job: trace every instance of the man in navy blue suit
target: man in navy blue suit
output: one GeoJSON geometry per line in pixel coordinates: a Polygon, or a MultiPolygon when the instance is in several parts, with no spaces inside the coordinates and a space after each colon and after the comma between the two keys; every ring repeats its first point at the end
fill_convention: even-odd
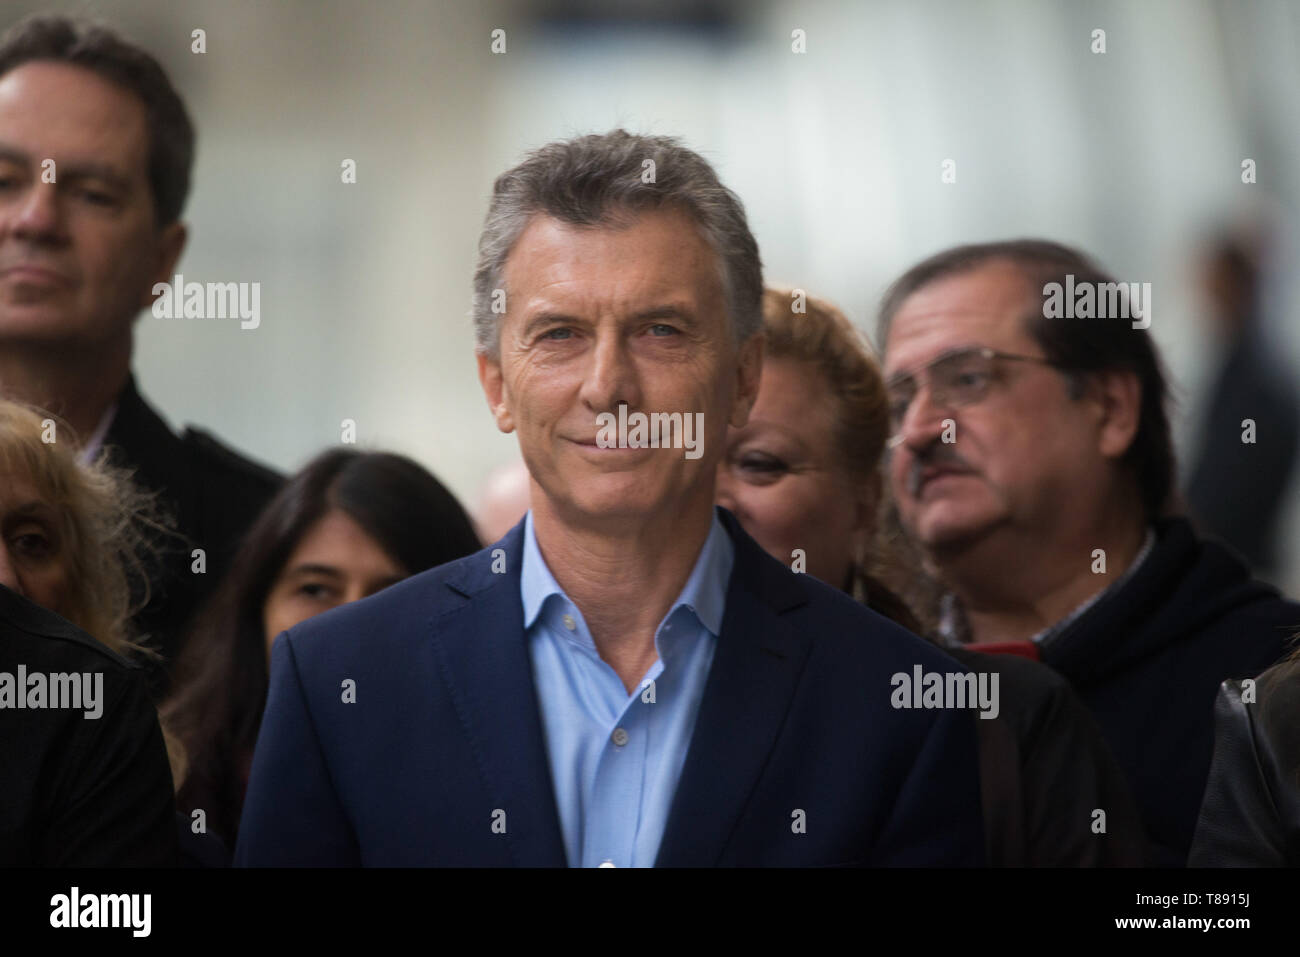
{"type": "Polygon", "coordinates": [[[984,862],[974,715],[943,695],[971,676],[945,654],[827,586],[768,557],[714,501],[714,479],[729,425],[743,425],[756,395],[761,367],[761,264],[740,203],[702,158],[670,139],[615,132],[547,145],[498,179],[482,237],[474,288],[479,376],[499,429],[516,433],[531,476],[531,511],[497,545],[296,626],[275,640],[270,693],[252,769],[235,860],[243,865],[661,866],[978,865],[984,862]],[[924,677],[927,694],[899,692],[924,677]]]}

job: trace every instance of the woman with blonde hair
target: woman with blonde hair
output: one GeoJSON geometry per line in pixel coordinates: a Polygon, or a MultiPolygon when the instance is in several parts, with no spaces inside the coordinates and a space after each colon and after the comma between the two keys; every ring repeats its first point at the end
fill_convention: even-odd
{"type": "Polygon", "coordinates": [[[28,704],[15,708],[11,699],[0,710],[0,762],[5,786],[0,791],[0,866],[169,866],[177,863],[177,835],[171,775],[157,716],[141,671],[128,659],[150,655],[131,635],[132,592],[128,570],[138,565],[136,523],[148,504],[122,475],[102,465],[80,462],[72,433],[50,415],[11,401],[0,400],[0,665],[0,674],[9,677],[0,698],[26,695],[28,704]],[[44,684],[30,684],[33,676],[56,675],[73,677],[72,705],[44,701],[44,684]],[[26,673],[26,685],[13,681],[13,675],[26,673]]]}
{"type": "MultiPolygon", "coordinates": [[[[889,425],[886,392],[873,354],[858,331],[836,307],[796,290],[767,289],[763,303],[765,355],[758,396],[745,427],[729,430],[727,453],[719,467],[717,499],[772,556],[845,591],[910,630],[923,631],[924,625],[886,580],[914,599],[930,594],[916,552],[899,533],[882,534],[880,461],[886,450],[889,425]]],[[[945,648],[966,669],[999,675],[1000,711],[997,717],[977,719],[987,858],[992,866],[1091,866],[1141,863],[1146,853],[1145,838],[1122,775],[1090,715],[1063,678],[1044,665],[1019,657],[945,648]],[[1105,811],[1099,832],[1095,810],[1105,811]]]]}
{"type": "MultiPolygon", "coordinates": [[[[131,584],[142,565],[141,525],[162,527],[151,515],[150,500],[133,486],[128,476],[102,462],[81,462],[71,429],[49,414],[14,401],[0,400],[0,528],[4,535],[0,553],[0,583],[63,617],[124,657],[152,657],[152,653],[132,633],[130,621],[135,609],[131,584]]],[[[141,588],[148,588],[140,574],[141,588]]]]}

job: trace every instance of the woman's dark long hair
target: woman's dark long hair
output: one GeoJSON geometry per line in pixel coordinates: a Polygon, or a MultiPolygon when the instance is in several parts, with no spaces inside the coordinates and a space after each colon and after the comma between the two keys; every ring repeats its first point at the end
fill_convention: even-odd
{"type": "Polygon", "coordinates": [[[163,726],[184,755],[179,756],[177,806],[183,813],[202,807],[209,828],[233,847],[243,801],[244,776],[257,737],[269,687],[263,611],[270,589],[305,533],[330,510],[339,509],[359,525],[409,576],[472,553],[481,547],[466,512],[448,490],[418,463],[400,455],[335,449],[319,455],[286,484],[264,510],[243,539],[229,573],[196,617],[176,667],[176,690],[162,709],[163,726]]]}

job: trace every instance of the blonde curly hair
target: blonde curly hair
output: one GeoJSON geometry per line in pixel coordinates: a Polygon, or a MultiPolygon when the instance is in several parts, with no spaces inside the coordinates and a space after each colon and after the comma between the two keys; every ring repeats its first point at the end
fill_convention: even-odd
{"type": "Polygon", "coordinates": [[[66,564],[70,588],[67,603],[57,612],[119,654],[129,657],[156,657],[156,653],[139,642],[130,624],[132,616],[148,599],[148,583],[142,572],[141,559],[145,545],[139,524],[155,525],[153,500],[134,485],[128,474],[107,464],[102,454],[95,463],[81,463],[72,429],[49,413],[16,401],[0,399],[0,474],[26,475],[58,516],[61,554],[66,564]],[[138,580],[144,593],[140,601],[132,601],[132,579],[138,580]]]}

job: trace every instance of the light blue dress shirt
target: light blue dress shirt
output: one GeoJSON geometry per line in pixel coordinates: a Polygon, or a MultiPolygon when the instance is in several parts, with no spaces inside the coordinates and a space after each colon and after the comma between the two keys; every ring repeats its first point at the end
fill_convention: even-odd
{"type": "Polygon", "coordinates": [[[655,632],[657,659],[630,695],[613,668],[600,657],[580,610],[561,589],[545,563],[537,543],[530,510],[526,517],[520,582],[526,632],[564,844],[569,866],[653,866],[691,737],[721,627],[727,588],[734,560],[734,547],[715,511],[710,532],[683,589],[655,632]]]}

